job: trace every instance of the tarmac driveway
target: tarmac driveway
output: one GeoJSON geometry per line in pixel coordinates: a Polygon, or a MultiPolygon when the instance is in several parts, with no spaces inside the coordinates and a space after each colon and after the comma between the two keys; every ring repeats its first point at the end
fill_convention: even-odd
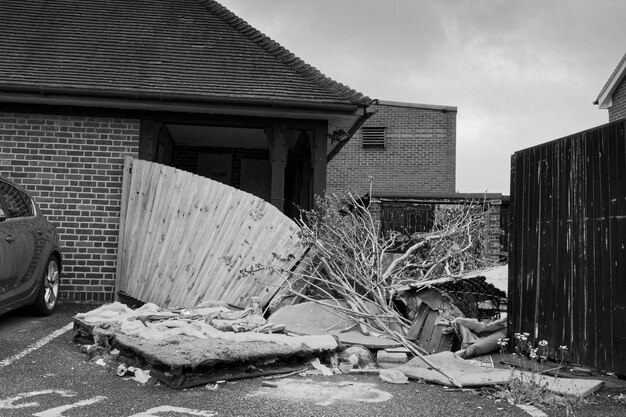
{"type": "MultiPolygon", "coordinates": [[[[475,391],[447,390],[439,386],[412,382],[402,385],[389,384],[372,375],[294,376],[267,381],[261,378],[248,379],[221,384],[214,390],[204,387],[182,390],[174,390],[162,385],[143,384],[128,377],[117,377],[115,370],[89,359],[73,341],[72,318],[74,314],[93,309],[95,305],[63,304],[58,312],[52,316],[43,318],[30,316],[20,312],[0,316],[0,416],[74,417],[90,416],[145,417],[149,416],[174,417],[199,416],[479,416],[528,416],[524,411],[507,403],[498,402],[475,391]]],[[[564,411],[554,411],[548,415],[565,415],[564,411]]],[[[591,407],[585,415],[597,415],[591,407]]]]}

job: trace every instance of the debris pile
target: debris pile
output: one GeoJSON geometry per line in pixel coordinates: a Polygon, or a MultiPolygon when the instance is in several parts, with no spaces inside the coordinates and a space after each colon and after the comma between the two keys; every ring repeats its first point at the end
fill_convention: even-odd
{"type": "Polygon", "coordinates": [[[495,266],[486,249],[488,212],[479,204],[466,204],[446,207],[435,211],[433,231],[406,236],[398,232],[381,233],[380,223],[373,218],[363,200],[347,194],[348,204],[334,196],[318,199],[316,211],[304,212],[300,218],[301,238],[308,250],[297,268],[289,270],[263,265],[244,271],[251,275],[269,269],[284,276],[285,289],[276,296],[270,308],[280,313],[280,308],[305,301],[316,304],[321,308],[332,310],[354,329],[358,328],[362,335],[385,339],[408,349],[413,355],[426,354],[452,349],[454,345],[454,319],[466,316],[486,301],[480,294],[486,290],[491,303],[491,314],[499,317],[505,294],[483,280],[472,287],[468,284],[453,287],[469,272],[495,266]],[[460,300],[468,300],[464,307],[473,306],[462,311],[455,304],[460,300]],[[447,333],[441,330],[448,326],[447,333]],[[469,298],[463,292],[472,294],[469,298]]]}
{"type": "MultiPolygon", "coordinates": [[[[279,253],[272,253],[270,258],[280,262],[260,263],[240,269],[236,289],[228,300],[206,301],[207,294],[194,293],[192,299],[200,301],[197,305],[180,308],[163,308],[149,302],[134,310],[121,303],[109,304],[75,317],[75,330],[87,343],[83,350],[91,356],[99,352],[112,352],[118,374],[157,380],[173,388],[183,388],[205,384],[215,390],[222,381],[268,375],[332,375],[342,373],[376,373],[384,382],[400,384],[415,379],[456,387],[507,384],[512,371],[480,363],[480,356],[498,350],[498,340],[506,337],[506,313],[507,265],[494,265],[486,249],[487,213],[480,204],[466,204],[435,211],[434,228],[430,232],[407,236],[394,232],[384,235],[361,199],[350,197],[348,205],[334,197],[319,199],[317,211],[304,212],[299,222],[299,257],[286,259],[279,253]],[[282,280],[278,288],[262,287],[268,276],[273,284],[282,280]],[[247,308],[230,304],[248,299],[247,308]],[[261,288],[262,294],[249,293],[251,288],[261,288]]],[[[587,393],[598,387],[581,384],[587,393]]],[[[158,288],[153,288],[150,293],[159,294],[158,288]]],[[[548,389],[557,385],[556,377],[548,389]]]]}

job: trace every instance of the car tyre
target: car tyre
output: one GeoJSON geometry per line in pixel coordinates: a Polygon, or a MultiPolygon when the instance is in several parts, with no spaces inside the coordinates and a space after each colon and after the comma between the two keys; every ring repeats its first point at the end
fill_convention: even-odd
{"type": "Polygon", "coordinates": [[[42,282],[35,301],[31,307],[36,314],[44,316],[51,315],[54,311],[56,307],[59,293],[60,281],[60,267],[58,259],[53,255],[48,258],[42,278],[42,282]]]}

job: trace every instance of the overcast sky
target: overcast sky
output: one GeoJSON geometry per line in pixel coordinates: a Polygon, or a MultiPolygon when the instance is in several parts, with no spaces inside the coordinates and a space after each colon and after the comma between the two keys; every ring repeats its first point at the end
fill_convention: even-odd
{"type": "Polygon", "coordinates": [[[592,104],[626,51],[626,0],[518,0],[389,0],[217,0],[228,9],[326,75],[372,98],[392,101],[457,106],[457,192],[509,192],[510,157],[516,151],[609,122],[607,112],[592,104]]]}

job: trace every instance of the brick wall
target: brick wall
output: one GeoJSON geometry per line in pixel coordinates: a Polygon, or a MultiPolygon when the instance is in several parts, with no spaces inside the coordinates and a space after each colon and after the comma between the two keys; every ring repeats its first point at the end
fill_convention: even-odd
{"type": "Polygon", "coordinates": [[[626,77],[621,82],[617,89],[614,91],[612,99],[612,105],[609,109],[609,123],[626,117],[626,77]]]}
{"type": "Polygon", "coordinates": [[[58,227],[64,258],[61,297],[78,300],[112,301],[114,294],[116,271],[116,258],[124,156],[138,157],[140,120],[114,118],[12,113],[0,113],[0,173],[26,188],[35,198],[44,214],[58,227]]]}
{"type": "Polygon", "coordinates": [[[386,127],[385,148],[364,148],[361,128],[328,165],[327,192],[342,194],[348,187],[360,195],[369,192],[369,179],[372,179],[372,195],[377,196],[391,196],[404,197],[449,194],[455,192],[456,157],[456,109],[448,107],[424,106],[403,103],[381,102],[381,104],[371,106],[369,110],[379,110],[376,114],[366,121],[363,127],[386,127]]]}

